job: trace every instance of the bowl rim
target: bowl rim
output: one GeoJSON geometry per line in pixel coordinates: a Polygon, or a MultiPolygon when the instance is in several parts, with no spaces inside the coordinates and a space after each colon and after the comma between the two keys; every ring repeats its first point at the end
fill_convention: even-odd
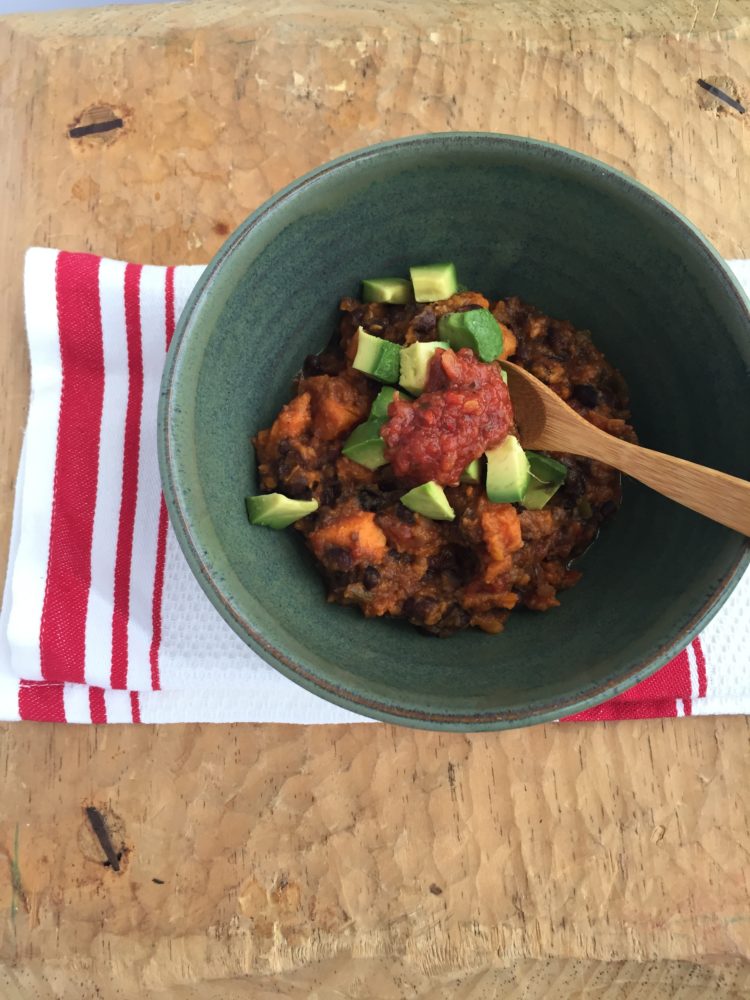
{"type": "Polygon", "coordinates": [[[509,729],[552,721],[596,707],[652,675],[687,646],[726,601],[750,562],[750,539],[745,539],[737,558],[687,625],[646,659],[633,666],[617,683],[602,682],[579,694],[558,698],[548,707],[460,713],[425,711],[405,708],[359,694],[320,677],[266,640],[263,630],[244,616],[218,579],[209,554],[201,547],[196,529],[183,502],[173,439],[176,379],[197,314],[212,287],[223,263],[274,209],[335,170],[400,149],[472,143],[490,146],[530,147],[554,159],[595,172],[629,194],[648,203],[651,208],[679,225],[684,235],[706,259],[745,314],[750,331],[750,302],[723,258],[696,226],[665,199],[632,177],[595,158],[557,144],[526,137],[493,132],[467,131],[427,133],[389,140],[350,151],[303,174],[267,199],[233,231],[200,275],[177,322],[162,374],[157,421],[157,440],[160,475],[168,513],[181,550],[208,599],[233,630],[267,662],[286,677],[321,698],[363,717],[410,727],[448,731],[487,731],[509,729]]]}

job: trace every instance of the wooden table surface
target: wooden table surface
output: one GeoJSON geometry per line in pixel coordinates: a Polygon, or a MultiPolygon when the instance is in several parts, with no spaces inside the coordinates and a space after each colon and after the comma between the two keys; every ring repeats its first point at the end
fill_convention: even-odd
{"type": "MultiPolygon", "coordinates": [[[[693,998],[750,996],[748,720],[740,717],[607,724],[553,725],[495,735],[443,735],[375,725],[310,728],[276,726],[72,727],[15,723],[0,728],[0,995],[4,997],[336,998],[479,997],[693,998]],[[108,868],[83,814],[87,804],[102,810],[125,853],[121,872],[108,868]]],[[[749,104],[750,6],[746,0],[459,0],[306,0],[211,2],[8,18],[0,22],[0,549],[5,560],[14,482],[29,387],[21,299],[22,253],[30,243],[77,249],[159,264],[206,261],[233,227],[274,190],[323,160],[380,139],[425,131],[483,129],[533,135],[590,153],[637,177],[673,202],[729,256],[750,256],[749,119],[696,86],[702,77],[749,104]],[[74,125],[120,117],[124,127],[77,138],[68,135],[74,125]]]]}

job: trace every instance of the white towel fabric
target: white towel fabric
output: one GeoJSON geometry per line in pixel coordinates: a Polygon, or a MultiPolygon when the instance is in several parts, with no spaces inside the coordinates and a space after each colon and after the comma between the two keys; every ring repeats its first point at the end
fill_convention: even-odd
{"type": "MultiPolygon", "coordinates": [[[[0,719],[31,719],[76,722],[269,721],[295,723],[339,723],[365,720],[314,696],[280,675],[246,646],[210,606],[189,569],[168,523],[159,483],[156,447],[156,410],[164,356],[174,323],[203,268],[143,266],[46,249],[32,249],[27,254],[25,276],[26,318],[32,370],[31,403],[17,480],[9,563],[0,618],[0,719]]],[[[645,684],[585,716],[594,719],[747,712],[750,707],[750,576],[746,576],[720,613],[687,650],[645,684]]],[[[750,261],[731,262],[745,289],[750,288],[750,261]]]]}

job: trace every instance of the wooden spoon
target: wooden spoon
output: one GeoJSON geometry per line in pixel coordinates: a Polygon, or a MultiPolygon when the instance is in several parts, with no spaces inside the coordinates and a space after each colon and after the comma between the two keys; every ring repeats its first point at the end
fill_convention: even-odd
{"type": "Polygon", "coordinates": [[[598,460],[624,472],[662,494],[679,503],[745,535],[750,535],[750,482],[674,457],[623,441],[595,427],[571,408],[548,387],[524,369],[514,363],[503,361],[521,443],[526,448],[569,453],[598,460]]]}

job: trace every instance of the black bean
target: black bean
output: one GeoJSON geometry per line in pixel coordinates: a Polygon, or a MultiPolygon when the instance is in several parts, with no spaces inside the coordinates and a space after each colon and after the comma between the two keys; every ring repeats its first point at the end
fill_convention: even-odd
{"type": "Polygon", "coordinates": [[[308,377],[319,375],[323,373],[322,356],[318,354],[307,355],[303,363],[303,374],[308,377]]]}
{"type": "Polygon", "coordinates": [[[363,584],[368,591],[374,589],[380,581],[380,572],[373,566],[367,566],[363,575],[363,584]]]}
{"type": "Polygon", "coordinates": [[[288,444],[285,452],[278,461],[277,470],[279,478],[286,479],[291,478],[300,464],[301,457],[298,451],[292,445],[288,444]]]}
{"type": "Polygon", "coordinates": [[[440,573],[444,572],[458,575],[458,565],[455,550],[447,545],[433,556],[430,557],[428,565],[428,572],[436,573],[440,573]]]}
{"type": "Polygon", "coordinates": [[[441,630],[450,631],[455,631],[468,627],[470,620],[470,616],[459,604],[453,604],[442,618],[438,624],[441,630]]]}
{"type": "Polygon", "coordinates": [[[470,580],[478,572],[479,558],[473,549],[464,546],[460,546],[455,549],[456,555],[456,562],[460,576],[465,581],[470,580]]]}
{"type": "Polygon", "coordinates": [[[428,564],[428,571],[431,575],[448,574],[458,582],[462,582],[469,579],[476,572],[476,558],[470,550],[465,550],[459,545],[445,545],[434,555],[430,557],[428,564]]]}
{"type": "Polygon", "coordinates": [[[560,490],[560,495],[563,505],[567,509],[571,509],[576,506],[579,500],[585,492],[586,486],[583,474],[580,469],[574,466],[570,466],[564,483],[560,490]]]}
{"type": "Polygon", "coordinates": [[[325,351],[319,354],[308,355],[303,362],[303,375],[310,377],[325,374],[331,375],[337,373],[340,366],[338,360],[330,353],[325,351]]]}
{"type": "Polygon", "coordinates": [[[522,333],[519,337],[517,333],[517,350],[514,356],[515,362],[525,368],[529,368],[533,359],[533,353],[531,343],[522,333]]]}
{"type": "Polygon", "coordinates": [[[400,503],[396,507],[396,515],[401,521],[407,524],[414,524],[416,519],[415,517],[415,513],[404,505],[400,503]]]}
{"type": "Polygon", "coordinates": [[[437,601],[433,598],[426,596],[420,598],[410,597],[404,603],[402,609],[403,614],[412,619],[423,622],[427,619],[434,610],[437,605],[437,601]]]}
{"type": "Polygon", "coordinates": [[[575,385],[572,392],[574,399],[582,405],[588,408],[592,408],[598,405],[600,398],[598,390],[593,386],[586,384],[575,385]]]}
{"type": "Polygon", "coordinates": [[[553,327],[549,333],[549,342],[552,349],[555,353],[555,357],[561,361],[567,361],[570,357],[569,340],[565,333],[561,329],[553,327]]]}
{"type": "Polygon", "coordinates": [[[378,512],[385,508],[390,502],[390,498],[375,488],[365,487],[358,492],[358,500],[360,508],[364,511],[371,512],[378,512]]]}
{"type": "Polygon", "coordinates": [[[289,497],[296,500],[308,500],[312,498],[312,490],[306,482],[296,481],[292,479],[284,482],[284,493],[289,497]]]}
{"type": "Polygon", "coordinates": [[[412,558],[410,554],[406,552],[400,552],[394,549],[389,549],[388,555],[394,560],[398,562],[405,563],[412,563],[412,558]]]}
{"type": "Polygon", "coordinates": [[[397,487],[396,480],[390,465],[388,465],[379,470],[379,487],[382,492],[393,492],[397,487]]]}
{"type": "Polygon", "coordinates": [[[422,334],[432,333],[435,329],[437,320],[433,309],[429,307],[418,314],[414,319],[412,325],[415,332],[422,334]]]}
{"type": "Polygon", "coordinates": [[[333,506],[340,496],[342,491],[341,485],[338,481],[334,481],[327,484],[322,488],[319,501],[321,506],[333,506]]]}
{"type": "Polygon", "coordinates": [[[613,500],[608,500],[599,508],[601,516],[605,518],[611,517],[615,513],[617,509],[617,504],[612,501],[613,500]]]}
{"type": "Polygon", "coordinates": [[[324,560],[327,566],[334,570],[347,571],[351,569],[353,565],[353,560],[350,551],[340,546],[331,546],[325,550],[324,560]]]}

